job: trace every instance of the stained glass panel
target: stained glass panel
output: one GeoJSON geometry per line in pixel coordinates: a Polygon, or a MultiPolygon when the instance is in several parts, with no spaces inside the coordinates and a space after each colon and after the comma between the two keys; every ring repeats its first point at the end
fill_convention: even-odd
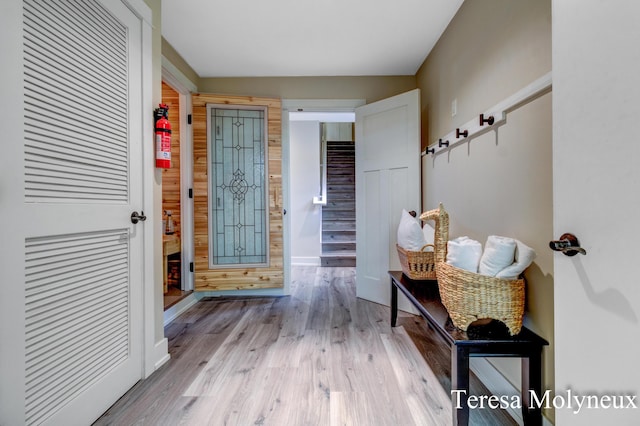
{"type": "Polygon", "coordinates": [[[209,161],[209,262],[211,268],[228,267],[265,266],[268,262],[268,237],[266,177],[266,144],[265,109],[231,109],[208,105],[209,161]]]}

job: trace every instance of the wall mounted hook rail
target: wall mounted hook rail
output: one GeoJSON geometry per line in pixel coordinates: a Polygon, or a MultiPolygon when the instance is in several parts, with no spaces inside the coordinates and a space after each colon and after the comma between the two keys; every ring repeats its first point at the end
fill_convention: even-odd
{"type": "Polygon", "coordinates": [[[493,125],[495,121],[494,116],[492,115],[486,118],[485,119],[484,114],[480,114],[479,118],[479,122],[480,126],[483,126],[485,124],[493,125]]]}
{"type": "Polygon", "coordinates": [[[468,137],[468,130],[460,131],[460,129],[458,128],[456,128],[456,138],[459,138],[464,137],[464,138],[468,137]]]}
{"type": "Polygon", "coordinates": [[[574,256],[578,254],[586,255],[586,250],[580,247],[578,239],[574,235],[569,233],[566,233],[561,236],[559,240],[550,241],[549,246],[552,250],[561,252],[567,256],[574,256]]]}
{"type": "MultiPolygon", "coordinates": [[[[434,156],[441,154],[458,145],[463,144],[470,138],[491,131],[494,126],[499,126],[506,122],[507,114],[514,110],[551,91],[552,87],[552,74],[550,72],[537,79],[502,101],[492,107],[485,110],[480,116],[484,123],[479,122],[478,116],[475,116],[468,122],[461,125],[465,132],[460,132],[459,128],[452,131],[445,135],[440,138],[451,142],[447,150],[440,149],[435,151],[434,156]],[[493,123],[490,122],[491,118],[493,118],[493,123]],[[484,125],[488,123],[490,127],[484,125]]],[[[428,146],[434,147],[440,141],[437,139],[428,146]]]]}

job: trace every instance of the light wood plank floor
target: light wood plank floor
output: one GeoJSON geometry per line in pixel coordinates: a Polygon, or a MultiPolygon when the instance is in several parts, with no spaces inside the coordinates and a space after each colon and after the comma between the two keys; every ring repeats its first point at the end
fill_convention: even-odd
{"type": "MultiPolygon", "coordinates": [[[[451,425],[451,412],[448,351],[426,328],[422,319],[407,314],[398,319],[400,326],[392,329],[389,324],[389,308],[355,298],[355,268],[295,267],[292,272],[292,295],[287,297],[246,297],[205,298],[167,327],[165,332],[169,340],[171,360],[149,378],[138,383],[97,421],[96,425],[391,425],[451,425]]],[[[515,424],[508,415],[498,411],[471,412],[472,424],[501,425],[515,424]]],[[[473,376],[471,392],[477,394],[487,393],[473,376]]]]}

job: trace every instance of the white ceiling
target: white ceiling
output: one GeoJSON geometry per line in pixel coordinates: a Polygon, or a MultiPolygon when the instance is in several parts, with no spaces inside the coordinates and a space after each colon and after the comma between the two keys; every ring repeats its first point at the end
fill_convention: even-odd
{"type": "Polygon", "coordinates": [[[162,0],[162,35],[201,77],[313,76],[408,75],[414,75],[461,5],[464,0],[211,0],[162,0]]]}

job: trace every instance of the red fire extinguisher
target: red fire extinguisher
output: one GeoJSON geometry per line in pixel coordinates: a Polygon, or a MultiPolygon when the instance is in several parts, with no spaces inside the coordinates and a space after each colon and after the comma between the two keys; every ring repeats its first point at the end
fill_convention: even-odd
{"type": "Polygon", "coordinates": [[[171,125],[168,119],[168,111],[169,107],[165,104],[159,104],[159,108],[154,111],[155,123],[156,160],[156,168],[171,168],[171,125]]]}

